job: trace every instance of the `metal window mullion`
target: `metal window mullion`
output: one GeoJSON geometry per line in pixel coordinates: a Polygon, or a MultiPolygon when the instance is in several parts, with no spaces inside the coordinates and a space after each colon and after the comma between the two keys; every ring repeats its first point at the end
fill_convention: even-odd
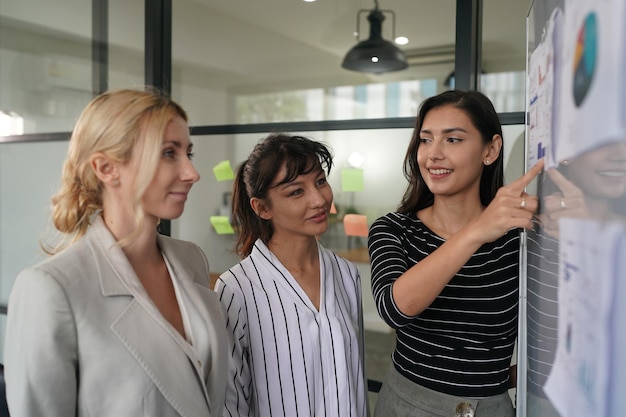
{"type": "Polygon", "coordinates": [[[92,0],[92,93],[94,97],[108,89],[109,42],[108,36],[109,14],[109,5],[108,0],[92,0]]]}
{"type": "Polygon", "coordinates": [[[482,13],[483,11],[482,0],[457,0],[456,5],[456,26],[455,59],[455,88],[462,90],[480,90],[480,85],[481,64],[482,56],[482,13]]]}

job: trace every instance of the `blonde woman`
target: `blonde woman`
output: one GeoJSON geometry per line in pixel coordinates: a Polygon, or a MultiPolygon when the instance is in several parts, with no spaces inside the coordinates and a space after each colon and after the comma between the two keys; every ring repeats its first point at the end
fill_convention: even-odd
{"type": "Polygon", "coordinates": [[[52,198],[52,219],[56,228],[71,239],[65,245],[49,248],[50,258],[21,272],[16,279],[9,301],[5,353],[8,404],[12,417],[127,416],[218,416],[222,414],[227,358],[225,321],[215,294],[209,288],[209,270],[206,257],[196,245],[159,235],[156,228],[160,219],[176,219],[182,214],[189,191],[200,176],[191,162],[192,150],[185,111],[170,99],[156,92],[119,90],[98,95],[84,110],[73,131],[58,193],[52,198]]]}

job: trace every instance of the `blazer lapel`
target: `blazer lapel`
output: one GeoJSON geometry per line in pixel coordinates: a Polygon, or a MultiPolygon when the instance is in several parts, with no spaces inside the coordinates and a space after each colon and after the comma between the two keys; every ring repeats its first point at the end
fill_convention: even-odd
{"type": "Polygon", "coordinates": [[[112,324],[111,328],[145,371],[165,398],[181,415],[186,417],[207,416],[207,400],[203,389],[204,383],[193,370],[195,366],[190,362],[190,358],[180,347],[157,320],[137,301],[133,300],[119,318],[112,324]],[[159,344],[155,345],[146,340],[145,334],[155,335],[149,339],[159,339],[159,344]]]}
{"type": "Polygon", "coordinates": [[[220,399],[224,398],[226,387],[224,383],[226,366],[230,349],[226,332],[226,326],[223,310],[216,293],[210,287],[208,263],[202,252],[197,247],[193,248],[189,244],[182,245],[178,242],[159,235],[159,244],[169,263],[178,283],[181,294],[187,301],[185,305],[188,313],[193,311],[194,320],[190,320],[191,333],[195,349],[199,352],[208,353],[204,363],[198,367],[201,377],[206,383],[204,387],[212,411],[221,409],[223,404],[211,404],[210,399],[220,399]]]}
{"type": "Polygon", "coordinates": [[[134,297],[129,305],[111,325],[112,330],[138,362],[166,400],[184,417],[207,416],[207,403],[209,402],[201,372],[193,361],[194,355],[191,348],[168,322],[167,323],[148,296],[123,252],[117,245],[114,238],[98,215],[87,236],[94,251],[99,252],[95,257],[99,263],[98,268],[101,287],[104,296],[128,295],[134,297]],[[158,345],[153,344],[152,340],[159,340],[158,345]]]}

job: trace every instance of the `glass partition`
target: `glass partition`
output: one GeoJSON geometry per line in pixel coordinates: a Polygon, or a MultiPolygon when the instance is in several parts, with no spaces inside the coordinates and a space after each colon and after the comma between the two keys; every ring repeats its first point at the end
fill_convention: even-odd
{"type": "MultiPolygon", "coordinates": [[[[0,118],[10,117],[11,124],[8,128],[4,122],[0,128],[0,136],[70,131],[79,113],[92,97],[92,13],[91,2],[79,2],[64,0],[52,0],[44,2],[27,1],[2,2],[0,9],[0,110],[0,118]]],[[[106,75],[109,88],[143,86],[144,12],[142,2],[110,2],[108,22],[109,43],[107,61],[103,63],[108,71],[106,75]]]]}
{"type": "MultiPolygon", "coordinates": [[[[62,164],[67,148],[67,142],[52,142],[50,143],[22,143],[0,144],[0,299],[0,305],[6,305],[15,278],[22,269],[44,259],[45,255],[39,245],[39,241],[50,228],[49,212],[50,200],[60,177],[62,164]]],[[[4,327],[0,331],[0,358],[2,358],[4,342],[4,327]]],[[[4,326],[4,316],[1,322],[4,326]]]]}
{"type": "MultiPolygon", "coordinates": [[[[250,3],[215,1],[204,2],[177,0],[173,3],[171,95],[188,110],[191,126],[229,126],[262,123],[355,120],[352,130],[318,130],[300,133],[328,143],[335,153],[335,165],[329,179],[334,189],[337,212],[327,233],[322,239],[323,244],[357,263],[363,277],[366,329],[374,335],[389,335],[390,330],[377,316],[369,290],[369,267],[365,236],[347,236],[342,224],[346,213],[366,216],[367,226],[378,216],[394,209],[403,193],[402,159],[412,131],[408,125],[398,129],[361,129],[358,120],[414,117],[422,100],[447,88],[444,81],[454,68],[455,0],[387,5],[395,9],[397,35],[409,35],[410,43],[405,48],[410,67],[405,71],[378,75],[350,72],[339,67],[344,54],[354,45],[355,20],[359,5],[349,2],[286,3],[278,0],[274,9],[265,2],[250,3]],[[356,184],[346,185],[342,179],[342,173],[360,173],[356,184]],[[276,19],[275,9],[279,8],[291,18],[276,19]],[[362,159],[361,165],[353,162],[355,154],[362,159]]],[[[19,0],[0,3],[0,136],[26,133],[43,135],[71,130],[80,111],[92,97],[92,3],[75,0],[19,0]]],[[[43,258],[38,241],[49,229],[49,200],[56,186],[67,147],[66,137],[58,141],[0,143],[0,303],[5,303],[17,272],[43,258]]],[[[239,261],[232,252],[235,236],[215,233],[210,216],[227,215],[231,181],[217,181],[212,168],[226,160],[235,168],[265,133],[253,134],[194,136],[197,166],[203,178],[192,191],[184,216],[172,222],[172,235],[198,243],[209,257],[212,274],[219,274],[239,261]]],[[[106,80],[108,88],[139,87],[144,85],[144,13],[150,2],[108,2],[108,55],[106,80]]],[[[501,112],[517,111],[518,67],[492,66],[482,84],[501,112]]],[[[514,179],[523,171],[522,126],[505,127],[506,180],[514,179]]],[[[368,364],[386,365],[393,339],[368,337],[368,364]]],[[[482,54],[487,63],[502,54],[508,41],[499,49],[482,54]]],[[[368,369],[368,376],[382,381],[385,372],[368,369]]],[[[508,12],[492,4],[503,22],[508,12]]],[[[389,21],[384,25],[385,37],[389,36],[389,21]]],[[[4,332],[0,327],[0,349],[4,332]]]]}
{"type": "Polygon", "coordinates": [[[522,1],[483,0],[482,37],[482,74],[480,82],[480,90],[491,99],[497,112],[521,112],[525,110],[526,52],[526,19],[529,3],[522,1]],[[501,19],[505,14],[509,19],[501,19]]]}
{"type": "Polygon", "coordinates": [[[135,87],[140,88],[145,84],[144,77],[145,43],[145,20],[144,1],[107,1],[108,7],[108,63],[107,83],[109,89],[135,87]]]}
{"type": "Polygon", "coordinates": [[[6,304],[13,280],[20,270],[46,257],[39,246],[39,239],[49,230],[50,200],[60,180],[61,169],[67,150],[68,142],[51,142],[49,143],[16,143],[0,145],[0,230],[0,277],[0,302],[6,304]]]}
{"type": "MultiPolygon", "coordinates": [[[[365,327],[371,334],[367,349],[383,349],[368,361],[382,365],[371,370],[373,379],[382,380],[392,344],[391,329],[379,318],[371,295],[369,262],[365,236],[347,236],[343,224],[346,213],[364,215],[367,227],[378,217],[395,209],[401,198],[406,182],[402,173],[402,164],[413,129],[371,129],[365,130],[317,131],[298,133],[328,143],[333,152],[335,164],[328,179],[334,191],[337,213],[333,215],[329,231],[320,238],[324,245],[356,263],[362,276],[364,301],[365,327]],[[346,183],[342,178],[343,170],[360,171],[361,176],[346,183]],[[356,153],[360,156],[361,164],[354,163],[356,153]]],[[[20,143],[0,144],[0,277],[0,302],[6,303],[14,278],[20,270],[45,258],[38,242],[52,231],[49,219],[50,198],[57,187],[68,141],[43,143],[20,143]]],[[[198,244],[207,253],[213,278],[238,262],[238,258],[233,252],[234,234],[218,234],[211,222],[213,216],[229,216],[232,180],[219,181],[212,168],[227,160],[233,170],[245,159],[254,146],[266,133],[240,135],[192,136],[195,154],[194,163],[202,178],[194,186],[182,217],[172,222],[172,235],[198,244]]],[[[516,178],[524,167],[519,148],[523,137],[523,126],[504,126],[506,179],[516,178]]]]}
{"type": "MultiPolygon", "coordinates": [[[[402,166],[406,150],[412,134],[412,129],[316,131],[297,133],[327,143],[334,153],[334,166],[328,178],[333,188],[337,213],[333,218],[328,232],[322,236],[322,243],[329,248],[362,265],[364,276],[369,277],[369,261],[366,251],[366,238],[346,235],[343,222],[345,214],[359,214],[366,217],[368,226],[378,217],[394,210],[401,198],[406,185],[402,166]],[[356,179],[347,181],[345,176],[356,171],[356,179]],[[354,162],[355,156],[360,160],[358,164],[354,162]]],[[[219,181],[213,170],[219,164],[227,161],[234,171],[248,155],[254,146],[265,134],[193,136],[195,156],[194,163],[201,175],[201,180],[195,185],[187,204],[184,216],[172,223],[172,235],[198,243],[208,255],[212,272],[220,274],[239,261],[233,251],[235,237],[231,234],[219,234],[211,224],[211,216],[230,215],[230,194],[232,187],[232,180],[219,181]]],[[[507,181],[513,180],[523,173],[523,125],[504,126],[505,146],[505,174],[507,181]]],[[[369,293],[369,286],[364,292],[369,293]]]]}
{"type": "Polygon", "coordinates": [[[32,0],[2,2],[0,9],[0,92],[0,111],[19,120],[20,129],[16,127],[4,132],[9,135],[32,133],[69,131],[77,114],[91,98],[92,83],[91,78],[91,2],[69,2],[65,0],[51,0],[45,3],[32,0]]]}
{"type": "MultiPolygon", "coordinates": [[[[409,44],[402,47],[409,63],[409,69],[385,74],[368,74],[345,70],[340,67],[343,56],[353,44],[354,23],[358,10],[354,5],[298,2],[283,6],[292,17],[290,23],[279,21],[261,5],[248,7],[243,12],[237,4],[207,3],[206,7],[182,1],[174,3],[172,31],[173,76],[172,95],[189,108],[195,125],[264,123],[378,118],[414,116],[421,100],[454,86],[446,83],[454,71],[454,30],[442,31],[441,27],[453,28],[455,24],[455,1],[448,0],[426,4],[408,3],[395,6],[397,35],[410,35],[409,44]],[[332,27],[334,38],[324,41],[319,33],[332,28],[317,25],[310,33],[302,29],[316,19],[332,27]]],[[[525,18],[528,6],[517,1],[511,9],[512,4],[485,0],[484,17],[482,91],[491,98],[498,112],[520,112],[524,110],[525,65],[525,18]]],[[[367,22],[361,22],[362,30],[367,29],[367,22]]]]}

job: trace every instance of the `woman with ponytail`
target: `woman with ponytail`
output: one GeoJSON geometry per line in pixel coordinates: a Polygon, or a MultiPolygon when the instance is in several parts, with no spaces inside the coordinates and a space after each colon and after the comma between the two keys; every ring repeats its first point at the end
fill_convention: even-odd
{"type": "Polygon", "coordinates": [[[216,284],[216,290],[227,313],[227,331],[233,346],[229,370],[224,416],[312,417],[317,416],[365,417],[368,413],[363,354],[363,333],[360,277],[356,266],[323,247],[316,239],[326,231],[333,193],[326,177],[332,166],[331,152],[321,143],[299,136],[273,134],[257,144],[247,160],[238,168],[233,191],[233,218],[239,233],[236,250],[244,260],[220,276],[216,284]]]}
{"type": "Polygon", "coordinates": [[[192,149],[185,111],[172,100],[156,91],[118,90],[104,93],[92,100],[82,113],[71,136],[59,190],[52,200],[52,221],[65,240],[44,247],[52,257],[21,272],[16,280],[9,299],[5,352],[5,369],[9,410],[13,417],[124,416],[218,416],[222,414],[227,357],[225,322],[218,299],[209,287],[209,270],[206,257],[196,245],[157,234],[159,219],[174,219],[182,215],[187,195],[199,176],[191,161],[192,149]]]}

